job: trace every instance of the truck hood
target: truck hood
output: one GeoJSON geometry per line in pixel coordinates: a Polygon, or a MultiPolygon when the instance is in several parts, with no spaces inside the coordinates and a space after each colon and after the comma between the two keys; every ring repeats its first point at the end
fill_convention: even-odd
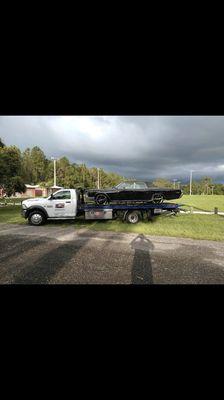
{"type": "Polygon", "coordinates": [[[31,205],[33,203],[38,203],[38,204],[46,202],[47,199],[45,198],[40,198],[36,197],[38,198],[33,198],[22,201],[22,205],[23,204],[26,206],[31,205]]]}

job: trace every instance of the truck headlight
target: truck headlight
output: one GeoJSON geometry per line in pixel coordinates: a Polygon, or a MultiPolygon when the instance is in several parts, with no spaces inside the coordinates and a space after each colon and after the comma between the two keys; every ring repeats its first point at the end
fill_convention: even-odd
{"type": "Polygon", "coordinates": [[[22,208],[25,209],[27,208],[25,204],[22,204],[22,208]]]}

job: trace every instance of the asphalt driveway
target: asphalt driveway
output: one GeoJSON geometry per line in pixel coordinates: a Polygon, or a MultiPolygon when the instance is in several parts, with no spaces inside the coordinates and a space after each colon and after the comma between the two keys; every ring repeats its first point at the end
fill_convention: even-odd
{"type": "Polygon", "coordinates": [[[109,232],[96,232],[83,229],[74,229],[73,225],[65,227],[60,225],[52,226],[34,227],[27,225],[0,224],[0,284],[7,284],[95,284],[207,284],[224,283],[224,244],[219,242],[163,237],[153,237],[144,235],[109,232]]]}

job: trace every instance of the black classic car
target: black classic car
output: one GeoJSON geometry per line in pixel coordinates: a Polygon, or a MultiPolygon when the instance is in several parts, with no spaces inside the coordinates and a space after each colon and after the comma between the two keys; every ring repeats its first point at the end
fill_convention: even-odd
{"type": "Polygon", "coordinates": [[[180,189],[161,188],[153,187],[149,187],[146,182],[138,181],[134,181],[132,182],[128,181],[126,182],[122,182],[116,186],[108,189],[85,189],[85,195],[89,200],[94,200],[96,204],[100,205],[104,205],[113,202],[118,202],[122,201],[129,202],[147,202],[160,203],[166,200],[177,199],[181,197],[183,193],[180,189]]]}

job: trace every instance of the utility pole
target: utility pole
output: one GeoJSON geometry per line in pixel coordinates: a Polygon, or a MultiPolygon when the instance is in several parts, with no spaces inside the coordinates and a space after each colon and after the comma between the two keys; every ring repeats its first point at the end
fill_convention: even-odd
{"type": "Polygon", "coordinates": [[[100,189],[100,170],[101,169],[97,168],[98,174],[98,189],[100,189]]]}
{"type": "Polygon", "coordinates": [[[177,180],[178,179],[173,179],[174,185],[174,190],[175,188],[175,183],[177,180]]]}
{"type": "Polygon", "coordinates": [[[54,185],[56,188],[56,159],[54,159],[54,185]]]}
{"type": "Polygon", "coordinates": [[[85,175],[84,166],[82,163],[82,171],[83,185],[83,189],[84,187],[85,179],[85,175]]]}
{"type": "Polygon", "coordinates": [[[192,195],[192,176],[193,170],[190,170],[190,195],[192,195]]]}
{"type": "Polygon", "coordinates": [[[54,157],[50,157],[52,158],[50,159],[54,161],[54,185],[56,188],[56,160],[58,160],[54,157]]]}

